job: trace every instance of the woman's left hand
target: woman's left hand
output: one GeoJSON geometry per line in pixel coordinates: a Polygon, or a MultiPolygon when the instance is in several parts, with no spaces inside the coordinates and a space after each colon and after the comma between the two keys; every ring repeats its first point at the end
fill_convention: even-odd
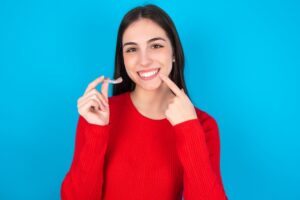
{"type": "Polygon", "coordinates": [[[189,120],[196,119],[197,115],[194,107],[192,103],[188,97],[185,93],[183,89],[180,90],[174,82],[168,77],[162,74],[158,74],[164,83],[165,82],[168,87],[172,90],[175,95],[171,101],[170,102],[165,112],[166,117],[170,122],[173,126],[182,122],[189,120]]]}

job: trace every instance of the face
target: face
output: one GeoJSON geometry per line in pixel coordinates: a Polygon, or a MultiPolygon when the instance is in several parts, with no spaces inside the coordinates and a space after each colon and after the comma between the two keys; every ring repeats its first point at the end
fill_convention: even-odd
{"type": "Polygon", "coordinates": [[[169,75],[172,69],[173,52],[171,43],[165,32],[161,27],[151,20],[147,19],[139,19],[139,20],[131,24],[125,31],[122,39],[124,64],[128,75],[131,79],[136,85],[135,89],[154,90],[158,89],[161,86],[162,82],[157,73],[161,73],[167,76],[169,75]]]}

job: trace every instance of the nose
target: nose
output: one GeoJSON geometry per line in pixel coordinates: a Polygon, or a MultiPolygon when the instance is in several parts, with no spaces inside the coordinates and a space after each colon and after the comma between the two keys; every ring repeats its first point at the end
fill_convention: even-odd
{"type": "Polygon", "coordinates": [[[145,66],[149,66],[150,63],[151,65],[152,60],[149,54],[149,53],[146,52],[148,51],[144,51],[140,53],[140,60],[139,58],[140,62],[140,65],[145,66]]]}

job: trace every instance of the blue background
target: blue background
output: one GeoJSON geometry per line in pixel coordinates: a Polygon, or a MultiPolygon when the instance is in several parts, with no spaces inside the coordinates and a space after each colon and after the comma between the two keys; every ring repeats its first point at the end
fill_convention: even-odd
{"type": "Polygon", "coordinates": [[[0,85],[1,89],[0,116],[0,200],[17,199],[59,199],[61,183],[71,164],[74,147],[74,138],[78,116],[76,103],[89,82],[101,74],[112,77],[117,30],[123,15],[134,6],[146,3],[154,3],[166,10],[175,22],[184,47],[187,62],[185,75],[191,98],[196,106],[208,112],[218,121],[221,139],[221,168],[224,185],[229,199],[249,200],[254,199],[300,199],[299,187],[300,174],[299,127],[300,21],[300,2],[295,0],[250,0],[242,1],[234,0],[190,1],[112,1],[108,2],[96,1],[76,1],[0,0],[0,85]]]}

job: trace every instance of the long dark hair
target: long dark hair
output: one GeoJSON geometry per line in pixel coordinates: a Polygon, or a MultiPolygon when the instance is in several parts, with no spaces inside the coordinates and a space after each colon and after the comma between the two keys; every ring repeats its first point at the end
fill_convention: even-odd
{"type": "Polygon", "coordinates": [[[168,37],[171,42],[173,50],[175,62],[173,64],[171,72],[169,76],[172,81],[181,89],[183,88],[186,94],[188,95],[184,79],[184,55],[182,46],[177,31],[173,22],[167,13],[163,10],[157,6],[152,4],[150,4],[143,6],[139,6],[134,8],[125,14],[120,24],[118,32],[115,57],[115,66],[114,77],[115,79],[122,75],[123,81],[121,84],[117,84],[113,85],[113,95],[117,95],[129,91],[133,91],[135,87],[135,83],[131,80],[126,71],[123,58],[123,53],[122,40],[123,34],[127,27],[134,22],[142,18],[149,19],[153,21],[159,25],[166,33],[168,37]]]}

